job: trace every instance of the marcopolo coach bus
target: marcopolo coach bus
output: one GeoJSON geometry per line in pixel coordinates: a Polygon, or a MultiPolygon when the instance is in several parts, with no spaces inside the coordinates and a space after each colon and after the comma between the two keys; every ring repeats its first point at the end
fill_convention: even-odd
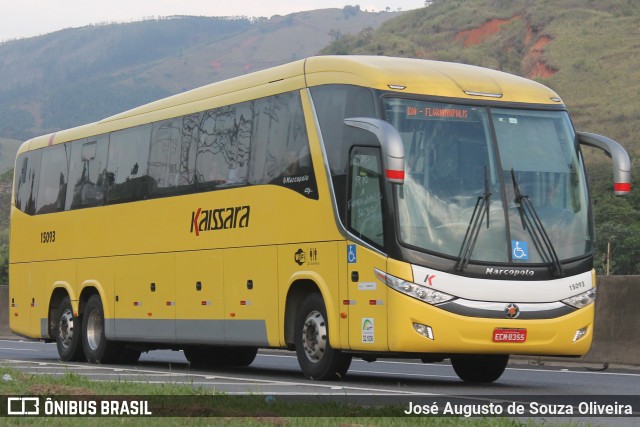
{"type": "Polygon", "coordinates": [[[57,343],[60,359],[105,363],[134,363],[143,351],[160,348],[181,349],[191,363],[205,365],[250,365],[259,348],[294,349],[305,377],[328,380],[346,374],[353,356],[372,361],[379,357],[407,357],[433,362],[449,359],[461,380],[486,383],[500,378],[510,354],[572,356],[585,355],[592,342],[596,288],[593,266],[593,220],[580,144],[598,147],[612,156],[615,194],[630,192],[630,160],[620,144],[596,134],[576,133],[560,96],[540,84],[505,73],[472,66],[424,60],[360,56],[314,57],[192,90],[87,125],[28,140],[20,147],[16,162],[11,221],[10,264],[10,328],[18,335],[57,343]]]}

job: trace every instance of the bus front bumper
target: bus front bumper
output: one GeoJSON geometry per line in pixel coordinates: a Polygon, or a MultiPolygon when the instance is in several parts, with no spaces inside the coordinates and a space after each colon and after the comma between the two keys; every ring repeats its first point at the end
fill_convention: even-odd
{"type": "Polygon", "coordinates": [[[509,354],[532,355],[579,356],[586,354],[590,348],[593,336],[594,304],[554,318],[539,319],[497,318],[472,317],[453,313],[396,292],[391,291],[389,295],[388,340],[390,350],[400,352],[452,354],[509,354]]]}

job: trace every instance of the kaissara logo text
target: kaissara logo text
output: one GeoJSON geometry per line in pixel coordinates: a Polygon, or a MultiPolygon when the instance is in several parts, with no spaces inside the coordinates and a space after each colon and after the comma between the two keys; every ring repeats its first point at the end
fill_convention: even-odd
{"type": "Polygon", "coordinates": [[[242,206],[205,210],[198,208],[197,211],[193,211],[191,221],[190,232],[198,236],[203,232],[217,230],[240,228],[245,228],[249,226],[250,206],[242,206]]]}

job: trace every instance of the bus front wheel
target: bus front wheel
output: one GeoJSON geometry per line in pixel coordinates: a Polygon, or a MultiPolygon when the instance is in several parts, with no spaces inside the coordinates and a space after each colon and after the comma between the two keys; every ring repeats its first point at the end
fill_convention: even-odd
{"type": "Polygon", "coordinates": [[[81,334],[82,319],[78,317],[74,317],[71,302],[67,295],[61,302],[56,313],[57,324],[56,333],[56,343],[59,356],[62,361],[81,361],[84,357],[82,344],[80,344],[82,332],[81,334]]]}
{"type": "Polygon", "coordinates": [[[461,380],[472,383],[490,383],[495,381],[502,375],[506,368],[510,356],[508,355],[461,355],[451,356],[451,362],[454,370],[461,380]]]}
{"type": "Polygon", "coordinates": [[[83,314],[83,324],[82,343],[87,360],[91,363],[112,363],[117,362],[120,355],[121,345],[116,342],[108,341],[105,336],[105,324],[103,307],[99,295],[94,295],[89,298],[83,314]]]}
{"type": "Polygon", "coordinates": [[[296,319],[295,332],[295,346],[298,361],[304,375],[308,378],[315,380],[333,380],[342,378],[347,372],[351,362],[351,356],[332,348],[329,342],[327,317],[325,304],[320,294],[314,293],[306,297],[301,305],[296,319]]]}

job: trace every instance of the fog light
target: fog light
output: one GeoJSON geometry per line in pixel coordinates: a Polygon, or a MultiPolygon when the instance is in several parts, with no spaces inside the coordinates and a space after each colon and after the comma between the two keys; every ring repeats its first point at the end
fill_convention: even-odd
{"type": "Polygon", "coordinates": [[[576,331],[575,336],[574,334],[573,342],[575,342],[577,341],[586,335],[588,330],[588,327],[584,327],[576,331]]]}
{"type": "Polygon", "coordinates": [[[413,322],[413,326],[415,330],[415,331],[431,340],[434,340],[434,336],[433,331],[431,327],[423,324],[413,322]]]}

